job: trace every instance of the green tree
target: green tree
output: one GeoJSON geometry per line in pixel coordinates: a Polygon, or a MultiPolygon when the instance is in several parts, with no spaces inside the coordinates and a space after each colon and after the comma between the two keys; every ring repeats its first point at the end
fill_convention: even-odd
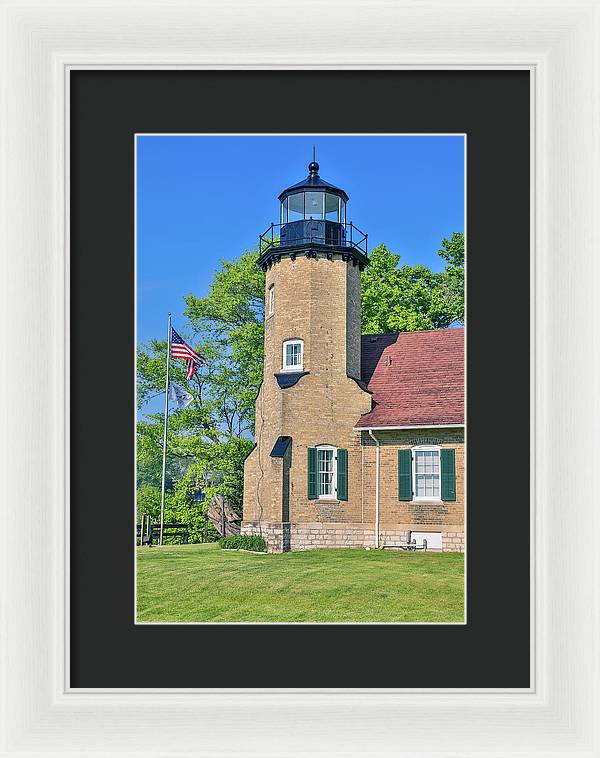
{"type": "Polygon", "coordinates": [[[144,483],[138,486],[136,494],[137,512],[137,523],[140,524],[143,516],[150,516],[151,520],[156,523],[160,516],[161,488],[150,484],[144,483]]]}
{"type": "Polygon", "coordinates": [[[185,297],[186,307],[185,313],[195,333],[200,336],[199,346],[203,355],[209,356],[210,374],[206,381],[206,387],[219,414],[221,424],[231,436],[239,437],[254,431],[254,401],[262,379],[263,363],[264,315],[264,297],[265,275],[257,265],[258,251],[252,250],[244,253],[233,262],[223,261],[214,278],[206,297],[200,298],[190,294],[185,297]]]}
{"type": "Polygon", "coordinates": [[[414,331],[430,329],[445,328],[456,322],[462,322],[464,318],[464,277],[463,273],[464,251],[464,235],[455,232],[450,241],[444,239],[439,254],[446,262],[445,271],[437,273],[420,264],[413,266],[406,264],[400,265],[400,255],[392,253],[383,243],[371,250],[369,266],[363,271],[361,281],[362,333],[384,333],[394,331],[414,331]]]}
{"type": "MultiPolygon", "coordinates": [[[[199,540],[207,527],[206,508],[213,494],[221,493],[241,516],[243,485],[243,461],[252,448],[251,436],[254,430],[254,402],[262,377],[264,294],[264,274],[256,264],[257,251],[248,251],[233,262],[222,261],[206,296],[202,299],[190,294],[184,298],[192,336],[182,329],[180,334],[206,358],[206,365],[188,383],[183,362],[171,361],[171,374],[174,381],[186,387],[193,396],[193,402],[186,409],[170,409],[167,447],[169,454],[165,489],[170,494],[166,501],[165,519],[188,522],[192,540],[199,540]],[[194,494],[201,486],[208,496],[202,508],[194,499],[194,494]]],[[[160,488],[162,453],[163,413],[148,416],[138,424],[138,488],[148,485],[160,488]]],[[[150,398],[164,393],[167,341],[152,340],[138,351],[138,400],[141,408],[150,398]]],[[[149,504],[148,491],[144,489],[142,501],[149,504]]]]}
{"type": "Polygon", "coordinates": [[[442,246],[438,253],[446,262],[442,289],[448,311],[458,323],[464,323],[464,301],[465,289],[464,266],[464,233],[454,232],[450,240],[443,238],[442,246]]]}
{"type": "MultiPolygon", "coordinates": [[[[213,494],[221,493],[241,517],[243,488],[243,461],[252,448],[254,429],[254,405],[263,375],[264,304],[264,274],[256,264],[259,251],[251,249],[232,261],[222,261],[206,296],[201,298],[191,293],[184,297],[189,328],[178,330],[207,360],[191,382],[187,381],[183,361],[171,361],[172,380],[188,388],[194,399],[187,409],[172,409],[169,417],[165,520],[189,523],[192,541],[199,541],[208,528],[206,510],[213,494]],[[206,493],[206,501],[197,503],[193,496],[201,487],[206,493]]],[[[443,239],[439,254],[447,263],[443,272],[435,273],[425,266],[400,265],[400,257],[381,244],[371,252],[369,265],[362,274],[362,333],[375,333],[443,328],[464,318],[464,236],[455,232],[450,240],[443,239]]],[[[162,458],[163,414],[145,416],[138,424],[138,511],[158,519],[162,458]]],[[[167,341],[152,340],[138,351],[138,399],[141,408],[151,398],[164,393],[167,341]]]]}

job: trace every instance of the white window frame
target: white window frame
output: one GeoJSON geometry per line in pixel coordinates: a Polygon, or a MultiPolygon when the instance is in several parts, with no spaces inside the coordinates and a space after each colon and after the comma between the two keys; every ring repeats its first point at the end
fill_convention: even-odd
{"type": "Polygon", "coordinates": [[[274,314],[275,304],[275,285],[273,282],[268,289],[268,316],[272,316],[274,314]]]}
{"type": "Polygon", "coordinates": [[[317,485],[318,500],[337,500],[337,455],[338,451],[337,447],[327,444],[323,444],[316,447],[317,453],[316,467],[317,485]],[[320,477],[319,454],[321,450],[332,450],[332,494],[320,494],[320,477]]]}
{"type": "Polygon", "coordinates": [[[283,342],[282,349],[282,372],[296,372],[303,371],[303,361],[304,355],[303,340],[299,339],[291,339],[283,342]],[[286,365],[286,347],[293,344],[299,344],[301,348],[300,353],[300,364],[290,365],[286,365]]]}
{"type": "Polygon", "coordinates": [[[441,493],[441,447],[436,445],[419,445],[411,448],[412,464],[412,477],[413,495],[412,500],[419,502],[442,502],[441,493]],[[429,451],[434,451],[438,453],[439,467],[438,465],[439,471],[438,475],[439,481],[439,497],[429,496],[417,496],[416,452],[426,452],[429,451]]]}

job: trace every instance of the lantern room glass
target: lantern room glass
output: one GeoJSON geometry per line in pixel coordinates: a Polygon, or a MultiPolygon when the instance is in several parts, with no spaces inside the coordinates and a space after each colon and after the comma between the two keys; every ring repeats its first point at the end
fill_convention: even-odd
{"type": "Polygon", "coordinates": [[[304,193],[305,199],[305,218],[310,219],[323,219],[324,192],[309,191],[304,193]]]}
{"type": "Polygon", "coordinates": [[[305,219],[304,218],[304,193],[297,193],[289,196],[287,199],[288,216],[287,221],[291,222],[305,219]]]}
{"type": "Polygon", "coordinates": [[[328,193],[325,193],[325,219],[336,222],[341,222],[340,212],[340,208],[342,201],[339,196],[328,193]]]}
{"type": "Polygon", "coordinates": [[[281,224],[309,219],[315,219],[332,221],[338,223],[345,224],[345,202],[338,195],[320,191],[307,191],[295,193],[286,197],[281,203],[280,220],[281,224]]]}

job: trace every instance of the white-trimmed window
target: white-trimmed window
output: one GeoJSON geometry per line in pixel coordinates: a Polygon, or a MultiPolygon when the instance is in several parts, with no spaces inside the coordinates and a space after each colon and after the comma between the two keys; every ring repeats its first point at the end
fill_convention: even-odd
{"type": "Polygon", "coordinates": [[[275,306],[275,285],[271,284],[268,290],[268,315],[270,316],[274,314],[275,306]]]}
{"type": "Polygon", "coordinates": [[[298,339],[293,340],[288,340],[283,343],[283,350],[282,371],[303,371],[303,341],[298,339]]]}
{"type": "Polygon", "coordinates": [[[317,494],[320,499],[333,499],[337,497],[337,449],[329,445],[317,446],[317,494]]]}
{"type": "Polygon", "coordinates": [[[414,500],[441,500],[441,481],[440,448],[437,446],[419,446],[413,448],[413,466],[414,500]]]}

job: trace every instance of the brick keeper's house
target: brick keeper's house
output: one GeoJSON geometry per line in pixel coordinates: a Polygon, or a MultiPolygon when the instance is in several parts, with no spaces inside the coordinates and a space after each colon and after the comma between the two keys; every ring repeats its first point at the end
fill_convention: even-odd
{"type": "Polygon", "coordinates": [[[245,461],[242,534],[262,534],[272,552],[323,547],[380,547],[427,541],[427,550],[462,551],[464,547],[464,329],[454,329],[360,336],[360,273],[368,263],[365,236],[346,220],[347,193],[321,179],[317,162],[311,162],[307,179],[281,192],[280,222],[262,236],[259,263],[266,272],[264,379],[256,401],[256,446],[245,461]]]}

